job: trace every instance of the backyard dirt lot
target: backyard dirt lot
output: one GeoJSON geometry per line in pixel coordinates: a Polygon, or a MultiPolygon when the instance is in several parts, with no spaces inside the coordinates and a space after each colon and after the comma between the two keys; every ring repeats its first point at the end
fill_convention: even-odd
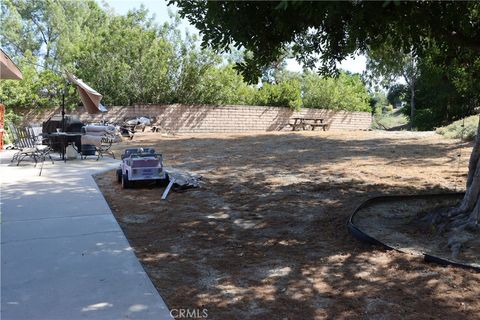
{"type": "Polygon", "coordinates": [[[389,252],[363,244],[349,234],[345,224],[355,207],[368,198],[379,194],[405,194],[444,191],[463,188],[471,145],[460,146],[458,141],[444,139],[432,133],[344,132],[318,132],[227,134],[203,134],[175,136],[164,136],[158,133],[143,133],[117,147],[117,156],[126,146],[153,146],[164,155],[165,165],[201,174],[204,182],[202,188],[170,193],[166,202],[160,199],[163,189],[155,186],[123,191],[115,180],[114,171],[97,176],[97,182],[141,263],[170,308],[206,309],[209,319],[480,319],[480,274],[463,269],[427,264],[412,256],[396,252],[389,252]],[[458,166],[457,155],[460,151],[462,155],[458,166]]]}

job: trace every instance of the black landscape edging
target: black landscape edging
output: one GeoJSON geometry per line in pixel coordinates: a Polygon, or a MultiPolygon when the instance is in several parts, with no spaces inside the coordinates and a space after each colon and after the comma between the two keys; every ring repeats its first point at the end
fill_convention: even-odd
{"type": "MultiPolygon", "coordinates": [[[[366,207],[375,203],[380,203],[392,201],[398,201],[416,198],[432,198],[446,196],[463,196],[465,193],[460,193],[455,193],[432,194],[416,195],[389,195],[373,197],[365,201],[357,207],[349,218],[347,225],[349,232],[356,238],[367,243],[380,246],[388,250],[402,251],[396,248],[390,246],[374,238],[362,231],[359,227],[354,224],[353,220],[358,211],[366,207]]],[[[425,253],[423,255],[424,261],[431,262],[446,266],[448,265],[471,269],[480,272],[480,267],[476,267],[474,266],[452,261],[447,259],[441,258],[425,253]]]]}

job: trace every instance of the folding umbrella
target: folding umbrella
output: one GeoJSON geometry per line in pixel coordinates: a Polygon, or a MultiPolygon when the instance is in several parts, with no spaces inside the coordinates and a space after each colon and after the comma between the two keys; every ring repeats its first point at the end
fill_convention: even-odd
{"type": "Polygon", "coordinates": [[[18,80],[22,80],[23,77],[21,72],[6,53],[1,49],[0,50],[0,79],[18,80]]]}
{"type": "Polygon", "coordinates": [[[106,109],[100,102],[102,98],[102,95],[86,84],[80,79],[73,75],[66,72],[66,75],[69,81],[76,85],[81,99],[84,106],[89,114],[94,114],[107,111],[106,109]]]}

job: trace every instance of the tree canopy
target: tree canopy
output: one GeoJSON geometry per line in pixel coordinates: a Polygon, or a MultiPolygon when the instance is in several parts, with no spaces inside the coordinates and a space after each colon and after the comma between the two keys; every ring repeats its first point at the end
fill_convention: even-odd
{"type": "Polygon", "coordinates": [[[364,52],[369,49],[383,47],[387,38],[393,49],[420,56],[428,52],[433,44],[442,50],[446,61],[461,59],[466,55],[480,51],[480,2],[466,2],[388,1],[380,2],[358,1],[328,2],[298,1],[255,2],[251,1],[222,1],[170,0],[180,8],[180,15],[188,19],[203,35],[203,45],[226,51],[232,46],[242,47],[253,53],[252,57],[237,66],[248,80],[255,82],[264,66],[272,64],[288,47],[296,58],[308,67],[314,67],[319,61],[321,71],[325,73],[335,72],[336,63],[357,52],[364,52]]]}
{"type": "Polygon", "coordinates": [[[340,1],[336,2],[322,1],[273,1],[265,2],[243,1],[218,1],[170,0],[180,8],[180,14],[201,31],[203,38],[203,46],[226,52],[233,46],[245,48],[251,55],[235,66],[249,82],[256,82],[266,67],[274,63],[287,51],[307,68],[317,69],[322,74],[337,74],[337,64],[349,56],[362,53],[370,57],[369,72],[378,78],[390,79],[394,76],[403,75],[409,87],[407,107],[414,126],[421,129],[431,129],[472,113],[480,104],[480,8],[479,1],[460,2],[456,1],[340,1]]]}
{"type": "MultiPolygon", "coordinates": [[[[242,63],[245,59],[243,50],[233,50],[226,56],[217,54],[209,48],[200,48],[197,35],[185,34],[179,30],[179,16],[172,16],[169,22],[157,25],[146,8],[142,7],[119,16],[106,8],[102,8],[93,0],[78,1],[60,0],[39,0],[34,2],[25,0],[4,0],[1,5],[4,23],[0,32],[0,38],[4,47],[19,64],[25,75],[25,81],[20,82],[6,81],[0,86],[0,99],[10,107],[23,108],[40,108],[60,105],[60,93],[66,84],[60,73],[66,68],[104,95],[103,102],[108,105],[126,105],[156,103],[215,104],[234,104],[282,106],[298,109],[304,105],[315,108],[358,110],[370,110],[363,104],[356,105],[354,101],[365,101],[366,87],[357,76],[344,75],[343,81],[330,81],[315,75],[304,77],[300,74],[286,71],[284,59],[290,54],[285,50],[279,59],[263,69],[263,86],[250,85],[233,69],[234,61],[242,63]],[[317,96],[322,92],[327,97],[326,90],[338,92],[334,101],[318,100],[312,103],[311,94],[314,90],[308,85],[313,82],[331,84],[323,88],[314,89],[317,96]],[[46,92],[48,96],[40,95],[40,91],[46,92]]],[[[67,96],[67,102],[71,107],[79,103],[78,96],[70,85],[67,96]]]]}

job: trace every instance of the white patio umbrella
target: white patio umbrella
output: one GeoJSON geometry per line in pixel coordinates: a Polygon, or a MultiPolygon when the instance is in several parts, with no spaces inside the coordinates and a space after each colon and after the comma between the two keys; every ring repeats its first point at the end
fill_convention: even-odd
{"type": "Polygon", "coordinates": [[[69,81],[76,85],[81,99],[84,106],[89,114],[94,114],[107,111],[106,109],[100,102],[102,98],[102,95],[86,84],[83,81],[72,74],[66,72],[66,75],[69,81]]]}
{"type": "Polygon", "coordinates": [[[19,69],[6,53],[1,49],[0,50],[0,79],[13,80],[22,80],[23,78],[21,71],[19,69]]]}

